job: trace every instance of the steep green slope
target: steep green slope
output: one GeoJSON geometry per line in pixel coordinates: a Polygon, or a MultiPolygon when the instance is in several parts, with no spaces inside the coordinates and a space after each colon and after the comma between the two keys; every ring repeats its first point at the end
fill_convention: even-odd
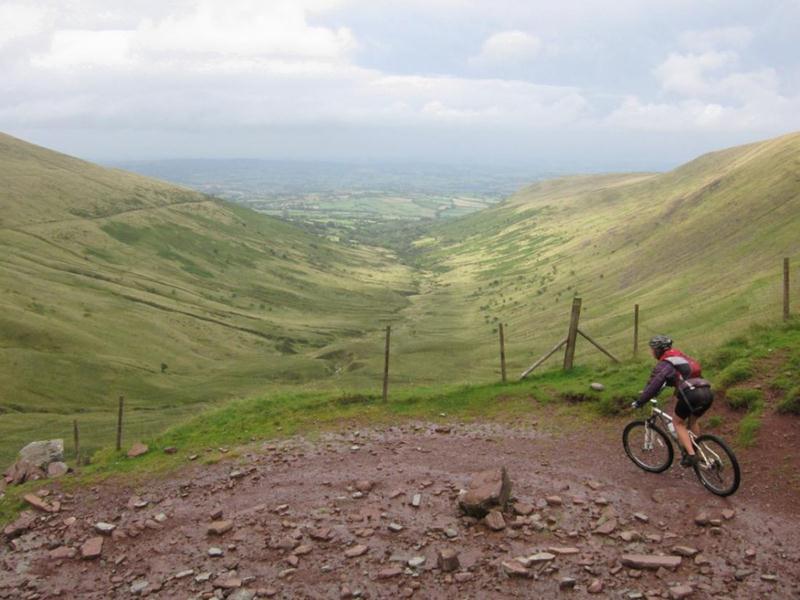
{"type": "MultiPolygon", "coordinates": [[[[508,323],[509,357],[515,375],[565,336],[572,296],[583,297],[582,330],[598,338],[622,358],[631,356],[634,303],[641,306],[641,338],[656,332],[670,332],[685,346],[701,352],[755,321],[780,317],[782,257],[786,256],[800,264],[800,137],[794,134],[768,141],[705,155],[669,173],[574,177],[544,182],[522,190],[498,207],[440,226],[428,237],[417,241],[418,262],[429,271],[428,294],[418,297],[406,315],[414,315],[407,331],[397,333],[410,339],[415,332],[447,330],[439,344],[428,338],[408,350],[425,355],[441,354],[446,344],[461,350],[443,365],[458,377],[487,378],[497,369],[496,323],[508,323]]],[[[600,356],[584,342],[579,347],[581,361],[600,356]]],[[[794,298],[800,292],[794,277],[794,298]]]]}
{"type": "Polygon", "coordinates": [[[374,329],[408,303],[409,273],[387,252],[372,248],[350,248],[316,238],[281,222],[196,193],[134,175],[106,169],[0,135],[0,401],[0,437],[5,448],[47,435],[64,435],[78,411],[85,429],[113,429],[112,415],[118,395],[125,395],[130,412],[130,433],[157,427],[195,410],[191,405],[328,376],[335,368],[331,362],[317,358],[332,341],[359,337],[374,329]]]}

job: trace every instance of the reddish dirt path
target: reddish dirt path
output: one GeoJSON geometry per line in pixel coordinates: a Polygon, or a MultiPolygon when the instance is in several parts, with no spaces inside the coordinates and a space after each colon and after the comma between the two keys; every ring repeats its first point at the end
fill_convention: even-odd
{"type": "Polygon", "coordinates": [[[560,435],[539,433],[533,428],[453,424],[450,433],[436,432],[433,425],[421,424],[332,435],[313,443],[300,439],[248,447],[238,459],[207,466],[192,463],[182,472],[134,487],[111,483],[66,496],[53,492],[64,503],[60,513],[42,517],[27,533],[3,545],[0,555],[0,598],[207,598],[216,597],[337,598],[357,596],[372,598],[435,598],[668,597],[676,585],[690,585],[695,598],[800,598],[800,533],[797,496],[776,496],[771,489],[747,484],[731,499],[719,499],[703,489],[691,473],[676,466],[660,476],[638,470],[623,454],[617,428],[600,422],[595,430],[560,435]],[[536,508],[533,514],[497,533],[458,515],[455,496],[475,472],[506,465],[514,484],[513,497],[536,508]],[[670,554],[675,545],[694,547],[700,558],[684,557],[676,571],[643,571],[621,567],[622,554],[670,554]],[[52,558],[49,551],[66,546],[77,548],[96,533],[92,529],[99,520],[116,525],[114,536],[105,537],[101,559],[52,558]],[[577,547],[577,555],[560,555],[538,567],[531,567],[528,578],[508,578],[500,563],[554,547],[577,547]],[[448,575],[436,568],[436,552],[445,547],[460,553],[461,570],[448,575]],[[206,533],[213,512],[219,508],[234,527],[219,537],[206,533]],[[721,522],[715,527],[695,525],[694,518],[700,511],[721,522]],[[593,533],[599,523],[614,519],[617,525],[609,536],[593,533]],[[358,544],[368,547],[363,556],[349,558],[344,553],[358,544]],[[375,485],[360,496],[353,484],[362,479],[375,485]],[[595,579],[604,586],[600,595],[590,595],[587,589],[595,579]],[[558,583],[565,578],[574,579],[574,589],[561,591],[558,583]],[[424,556],[425,564],[411,569],[406,561],[424,556]],[[147,507],[133,508],[132,495],[148,501],[147,507]],[[560,495],[561,505],[547,505],[546,496],[560,495]],[[414,493],[422,495],[419,509],[410,505],[414,493]],[[222,550],[221,558],[207,555],[211,546],[222,550]],[[389,523],[402,525],[402,532],[389,531],[389,523]],[[728,508],[736,515],[726,520],[721,513],[728,508]]]}

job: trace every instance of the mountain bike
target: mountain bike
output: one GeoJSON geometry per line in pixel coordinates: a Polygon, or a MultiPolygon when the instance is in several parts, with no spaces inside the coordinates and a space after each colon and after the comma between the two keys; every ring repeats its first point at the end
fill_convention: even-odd
{"type": "MultiPolygon", "coordinates": [[[[670,438],[683,453],[684,451],[677,437],[671,416],[657,407],[657,400],[650,400],[652,411],[650,417],[645,420],[637,420],[628,424],[623,431],[623,446],[628,457],[639,467],[649,472],[660,473],[668,469],[674,460],[674,450],[670,438]]],[[[740,467],[733,452],[722,439],[710,434],[704,434],[697,436],[689,430],[689,436],[698,459],[693,468],[702,485],[715,494],[721,496],[729,496],[738,489],[740,482],[740,467]]]]}

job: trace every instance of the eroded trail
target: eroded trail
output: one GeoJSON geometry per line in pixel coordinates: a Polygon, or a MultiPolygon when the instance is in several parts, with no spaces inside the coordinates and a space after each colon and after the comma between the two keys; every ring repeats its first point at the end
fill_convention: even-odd
{"type": "Polygon", "coordinates": [[[0,598],[234,598],[420,598],[681,597],[691,589],[691,598],[800,598],[800,529],[796,504],[775,503],[773,495],[746,488],[729,500],[706,493],[691,473],[676,466],[663,475],[649,475],[637,469],[622,453],[617,431],[604,430],[556,435],[498,425],[407,425],[383,429],[353,430],[311,442],[302,439],[252,445],[239,457],[212,465],[192,464],[167,480],[153,480],[136,487],[106,484],[69,495],[54,491],[45,499],[63,502],[59,514],[39,514],[29,530],[3,544],[0,598]],[[516,510],[505,513],[506,527],[498,532],[458,514],[455,496],[475,472],[506,466],[512,479],[516,510]],[[680,566],[652,571],[622,566],[625,554],[680,555],[680,566]],[[447,574],[437,566],[437,551],[449,548],[458,552],[460,568],[447,574]],[[81,545],[94,536],[104,539],[99,559],[80,559],[81,545]],[[520,575],[509,574],[508,560],[545,552],[520,575]],[[99,521],[116,526],[104,536],[94,528],[99,521]],[[702,526],[695,522],[702,512],[709,521],[702,526]],[[222,534],[208,532],[213,520],[222,534]]]}

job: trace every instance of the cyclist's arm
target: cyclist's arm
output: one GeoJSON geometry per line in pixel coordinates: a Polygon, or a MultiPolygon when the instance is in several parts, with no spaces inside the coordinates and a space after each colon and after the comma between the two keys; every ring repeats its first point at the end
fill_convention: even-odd
{"type": "Polygon", "coordinates": [[[653,368],[649,381],[637,400],[637,404],[643,405],[653,398],[657,396],[663,388],[670,380],[674,378],[675,373],[675,369],[673,365],[667,361],[661,361],[653,368]]]}

